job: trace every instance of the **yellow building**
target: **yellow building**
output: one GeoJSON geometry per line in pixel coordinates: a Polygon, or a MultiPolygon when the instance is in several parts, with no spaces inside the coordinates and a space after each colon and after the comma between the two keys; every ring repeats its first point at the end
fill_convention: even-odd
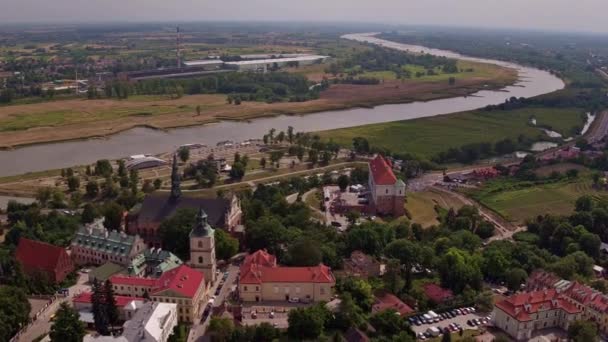
{"type": "Polygon", "coordinates": [[[335,279],[330,268],[322,264],[312,267],[287,267],[277,266],[275,257],[262,249],[247,256],[240,269],[239,286],[239,295],[241,300],[249,302],[274,301],[294,301],[309,302],[330,301],[332,296],[332,289],[335,285],[335,279]]]}
{"type": "Polygon", "coordinates": [[[199,319],[202,313],[206,301],[207,293],[204,276],[201,272],[195,270],[187,266],[183,265],[162,274],[160,278],[156,279],[122,276],[121,275],[113,276],[111,279],[115,293],[119,295],[138,297],[143,297],[146,292],[152,301],[162,303],[172,303],[177,304],[177,311],[180,322],[192,323],[199,319]]]}

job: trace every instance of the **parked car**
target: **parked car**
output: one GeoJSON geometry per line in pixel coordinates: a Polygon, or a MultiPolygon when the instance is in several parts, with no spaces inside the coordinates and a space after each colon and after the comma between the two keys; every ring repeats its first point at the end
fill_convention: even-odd
{"type": "Polygon", "coordinates": [[[299,303],[299,301],[300,301],[298,297],[292,297],[287,300],[291,303],[299,303]]]}

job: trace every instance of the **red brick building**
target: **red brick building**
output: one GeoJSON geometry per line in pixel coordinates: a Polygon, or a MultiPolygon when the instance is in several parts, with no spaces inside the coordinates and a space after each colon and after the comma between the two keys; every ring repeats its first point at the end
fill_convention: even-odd
{"type": "Polygon", "coordinates": [[[374,210],[379,215],[385,215],[397,217],[405,215],[405,198],[406,184],[401,180],[397,179],[389,162],[380,155],[378,155],[369,162],[369,176],[370,204],[374,210]]]}
{"type": "Polygon", "coordinates": [[[392,309],[399,313],[400,317],[406,317],[414,313],[413,309],[393,294],[387,293],[383,293],[375,297],[375,301],[372,307],[372,312],[373,314],[382,312],[386,310],[392,309]]]}
{"type": "Polygon", "coordinates": [[[30,276],[37,274],[43,274],[51,281],[55,283],[61,283],[66,277],[66,276],[74,270],[74,266],[71,259],[64,248],[42,242],[24,238],[20,238],[15,254],[16,259],[20,264],[24,273],[30,276]]]}

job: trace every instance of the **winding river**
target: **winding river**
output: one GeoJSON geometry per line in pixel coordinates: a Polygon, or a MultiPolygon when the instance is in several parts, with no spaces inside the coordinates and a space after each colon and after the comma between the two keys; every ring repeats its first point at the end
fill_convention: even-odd
{"type": "Polygon", "coordinates": [[[145,128],[136,128],[113,135],[105,139],[94,139],[34,145],[0,152],[0,177],[87,164],[103,158],[114,159],[136,154],[157,154],[173,150],[181,145],[189,143],[199,143],[214,145],[219,141],[230,140],[241,141],[251,138],[259,138],[271,128],[286,130],[288,126],[293,126],[296,131],[316,131],[356,126],[374,123],[404,120],[433,116],[480,108],[487,105],[500,103],[511,97],[530,97],[562,89],[565,83],[548,72],[507,62],[464,56],[453,52],[392,42],[375,38],[372,33],[346,35],[342,38],[372,43],[404,51],[429,53],[435,55],[500,65],[517,69],[520,81],[516,84],[497,91],[483,90],[469,96],[410,103],[378,106],[374,108],[360,108],[347,110],[323,112],[298,116],[281,116],[257,119],[247,122],[228,121],[207,125],[161,131],[145,128]]]}

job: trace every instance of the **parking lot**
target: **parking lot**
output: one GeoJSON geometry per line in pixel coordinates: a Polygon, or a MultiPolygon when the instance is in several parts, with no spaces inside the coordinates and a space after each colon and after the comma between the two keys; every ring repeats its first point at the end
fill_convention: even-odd
{"type": "Polygon", "coordinates": [[[300,304],[284,303],[286,304],[274,305],[260,305],[244,306],[242,312],[243,316],[242,321],[243,325],[258,325],[264,322],[269,323],[275,327],[281,329],[288,329],[288,315],[289,311],[300,306],[305,306],[307,305],[300,304]]]}
{"type": "MultiPolygon", "coordinates": [[[[439,322],[427,323],[422,324],[418,325],[414,324],[411,325],[412,329],[416,334],[416,336],[420,336],[420,334],[425,334],[429,328],[436,327],[443,332],[446,327],[448,328],[452,325],[451,333],[452,332],[458,331],[460,327],[464,330],[474,329],[478,329],[480,326],[484,326],[486,324],[482,324],[474,325],[468,324],[468,321],[472,321],[476,319],[481,321],[487,318],[487,314],[483,314],[475,312],[469,313],[456,315],[452,318],[441,319],[439,322]],[[454,328],[454,324],[458,325],[459,328],[454,328]]],[[[440,311],[436,313],[441,315],[440,311]]]]}

